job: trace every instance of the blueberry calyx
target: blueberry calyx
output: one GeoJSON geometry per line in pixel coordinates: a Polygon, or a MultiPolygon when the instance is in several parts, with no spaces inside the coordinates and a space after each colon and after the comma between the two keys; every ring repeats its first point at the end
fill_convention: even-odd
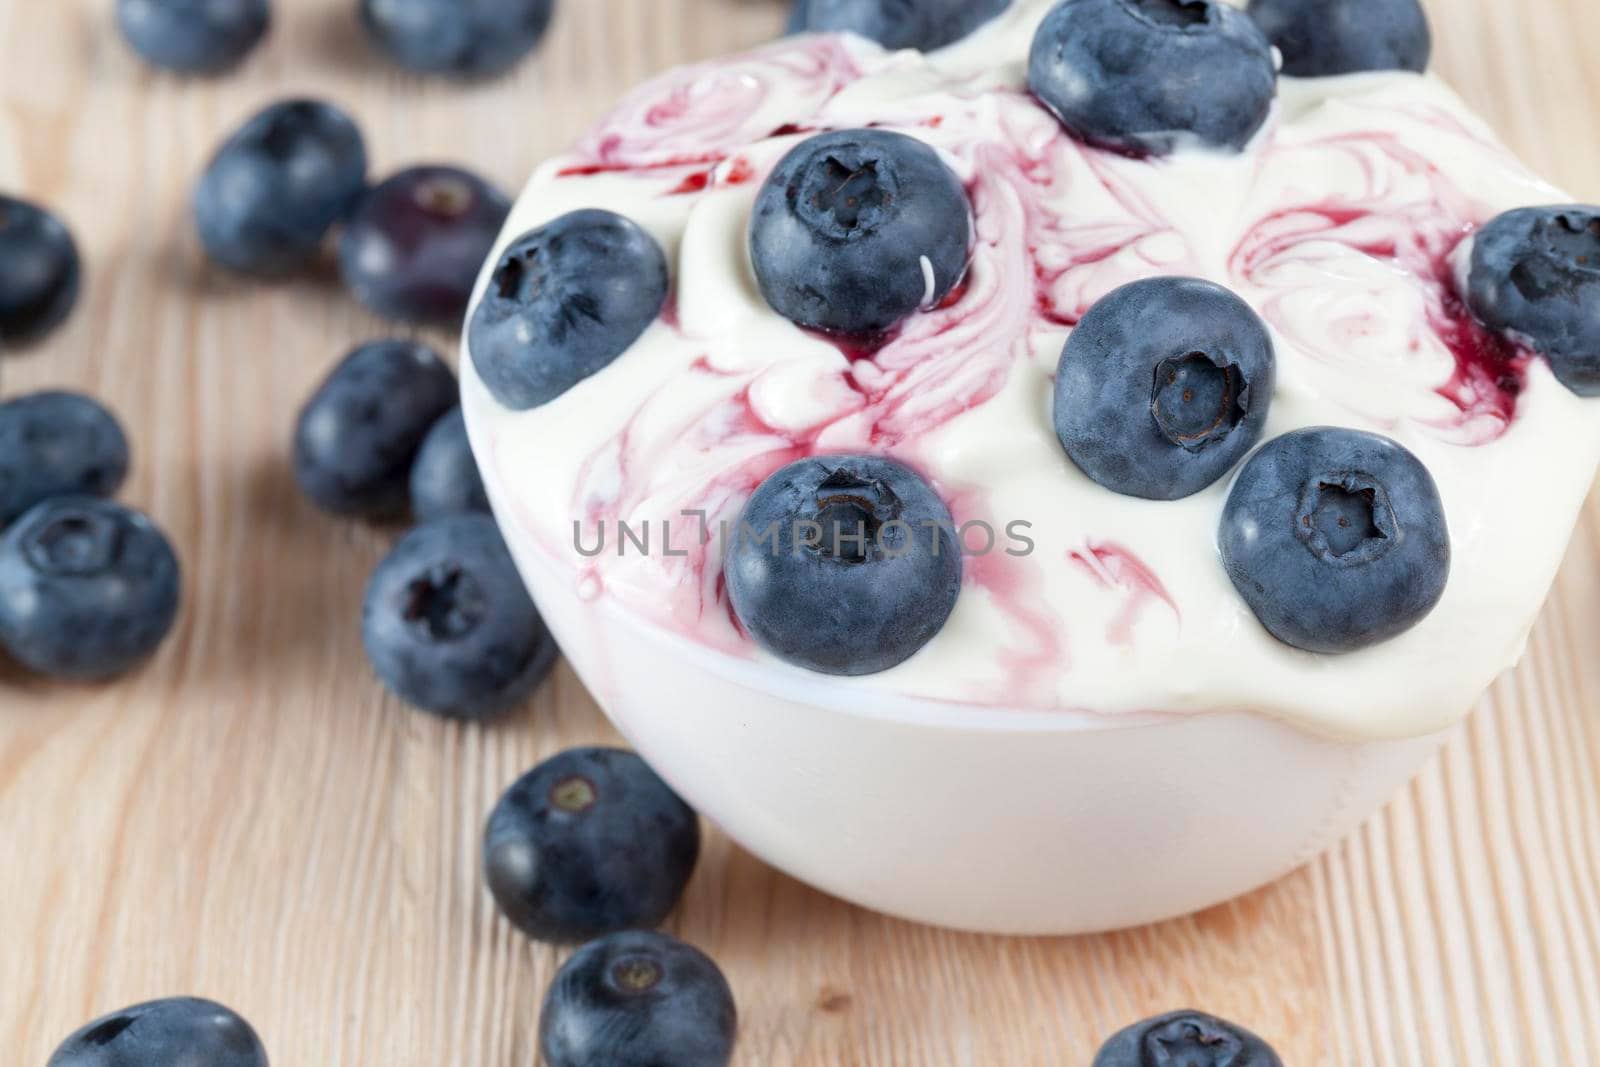
{"type": "Polygon", "coordinates": [[[67,511],[51,517],[48,522],[30,532],[23,545],[24,554],[39,573],[60,576],[83,577],[96,575],[108,570],[121,555],[124,528],[118,525],[96,521],[86,513],[67,511]]]}
{"type": "Polygon", "coordinates": [[[845,467],[840,467],[819,484],[816,496],[815,520],[805,533],[818,535],[801,537],[798,543],[804,549],[846,564],[867,563],[875,553],[892,553],[905,550],[885,543],[885,526],[900,521],[900,501],[891,488],[881,480],[860,477],[845,467]]]}
{"type": "Polygon", "coordinates": [[[1213,1064],[1230,1064],[1244,1051],[1244,1042],[1223,1023],[1200,1014],[1186,1014],[1172,1019],[1147,1031],[1141,1043],[1146,1064],[1163,1065],[1196,1062],[1202,1054],[1213,1064]]]}
{"type": "Polygon", "coordinates": [[[488,602],[478,581],[458,565],[446,563],[433,566],[410,582],[405,588],[405,603],[401,611],[402,618],[415,627],[423,638],[437,642],[459,640],[472,632],[482,620],[488,608],[488,602]]]}
{"type": "Polygon", "coordinates": [[[1359,566],[1375,562],[1389,552],[1402,534],[1387,491],[1376,478],[1361,472],[1346,472],[1311,478],[1306,484],[1296,515],[1295,532],[1318,560],[1340,566],[1359,566]]]}
{"type": "Polygon", "coordinates": [[[656,961],[642,956],[626,956],[614,962],[607,974],[609,984],[613,990],[625,997],[634,997],[646,994],[657,987],[664,977],[664,971],[656,961]]]}
{"type": "Polygon", "coordinates": [[[1238,364],[1204,352],[1194,351],[1180,357],[1169,358],[1157,365],[1150,412],[1162,434],[1172,443],[1190,452],[1198,452],[1211,443],[1225,439],[1243,420],[1249,409],[1249,384],[1238,364]]]}
{"type": "Polygon", "coordinates": [[[573,814],[581,813],[593,807],[599,797],[594,783],[584,777],[576,775],[559,781],[551,788],[549,796],[551,804],[558,809],[573,814]]]}

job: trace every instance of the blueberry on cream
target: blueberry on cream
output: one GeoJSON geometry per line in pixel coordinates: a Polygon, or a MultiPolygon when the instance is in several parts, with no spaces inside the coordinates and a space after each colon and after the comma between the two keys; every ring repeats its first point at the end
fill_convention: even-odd
{"type": "Polygon", "coordinates": [[[1247,11],[1283,56],[1283,74],[1298,77],[1330,76],[1365,71],[1399,70],[1420,72],[1426,70],[1432,49],[1431,30],[1420,0],[1252,0],[1247,11]]]}
{"type": "Polygon", "coordinates": [[[1091,1067],[1283,1067],[1281,1059],[1261,1038],[1228,1021],[1198,1011],[1177,1011],[1142,1021],[1115,1034],[1102,1048],[1091,1067]]]}
{"type": "Polygon", "coordinates": [[[746,505],[728,545],[725,572],[730,600],[742,625],[756,641],[779,658],[819,673],[853,676],[882,672],[912,656],[939,632],[954,608],[961,584],[962,561],[949,510],[927,482],[910,469],[888,458],[868,455],[827,455],[799,461],[774,473],[761,484],[746,505]]]}
{"type": "Polygon", "coordinates": [[[220,1003],[182,996],[136,1005],[94,1020],[69,1036],[49,1059],[45,1067],[175,1067],[180,1064],[210,1067],[268,1067],[268,1057],[259,1037],[246,1020],[220,1003]]]}
{"type": "Polygon", "coordinates": [[[915,49],[927,51],[943,47],[965,37],[1008,8],[1013,0],[924,0],[909,4],[902,0],[796,0],[789,26],[790,32],[853,32],[873,40],[890,49],[915,49]]]}
{"type": "Polygon", "coordinates": [[[602,370],[629,348],[659,316],[668,296],[669,275],[666,258],[658,242],[631,220],[604,210],[581,210],[563,216],[516,239],[501,253],[487,288],[469,324],[469,342],[475,369],[502,406],[520,411],[547,403],[602,370]]]}
{"type": "Polygon", "coordinates": [[[715,963],[698,949],[663,934],[645,931],[628,931],[605,936],[583,946],[564,963],[546,994],[539,1023],[540,1051],[548,1067],[725,1067],[730,1062],[737,1032],[737,1010],[731,989],[715,963]]]}
{"type": "Polygon", "coordinates": [[[1160,277],[1129,283],[1096,302],[1072,332],[1064,348],[1057,375],[1054,410],[1055,431],[1069,457],[1090,477],[1118,494],[1168,501],[1191,495],[1218,481],[1259,441],[1265,425],[1275,382],[1275,353],[1266,326],[1245,301],[1220,286],[1194,278],[1160,277]]]}
{"type": "Polygon", "coordinates": [[[843,335],[880,335],[920,309],[932,308],[954,288],[966,271],[972,228],[972,209],[960,180],[928,145],[907,135],[884,130],[862,129],[832,132],[807,139],[782,158],[759,192],[749,230],[751,261],[762,293],[773,310],[801,326],[843,335]]]}
{"type": "Polygon", "coordinates": [[[1387,437],[1348,429],[1312,427],[1269,440],[1243,467],[1228,496],[1217,541],[1223,564],[1236,589],[1268,631],[1288,645],[1317,653],[1347,653],[1397,637],[1424,619],[1441,600],[1451,569],[1451,542],[1444,511],[1433,477],[1415,455],[1387,437]]]}
{"type": "Polygon", "coordinates": [[[1546,357],[1556,378],[1580,397],[1600,397],[1600,208],[1592,205],[1563,205],[1515,209],[1497,216],[1481,228],[1473,238],[1465,282],[1465,299],[1472,312],[1485,326],[1546,357]]]}
{"type": "Polygon", "coordinates": [[[1245,13],[1218,0],[1065,0],[1047,14],[1035,35],[1028,67],[1028,87],[1076,138],[1094,145],[1134,155],[1166,155],[1190,141],[1232,151],[1241,151],[1266,121],[1275,95],[1277,74],[1271,44],[1245,13]]]}

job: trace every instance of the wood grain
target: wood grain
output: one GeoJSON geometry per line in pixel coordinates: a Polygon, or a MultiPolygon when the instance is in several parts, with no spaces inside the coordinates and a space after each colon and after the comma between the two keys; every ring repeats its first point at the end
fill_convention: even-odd
{"type": "MultiPolygon", "coordinates": [[[[50,201],[71,218],[89,262],[87,298],[69,325],[42,347],[3,360],[5,391],[67,385],[100,394],[129,422],[138,454],[126,498],[158,516],[180,547],[190,584],[181,629],[148,670],[109,688],[69,688],[0,674],[0,1060],[40,1065],[61,1036],[92,1015],[152,996],[199,992],[231,1003],[259,1025],[278,1065],[534,1065],[538,999],[559,955],[521,940],[497,919],[475,873],[480,821],[502,787],[545,753],[613,736],[565,668],[526,710],[489,729],[449,726],[405,711],[368,678],[355,625],[363,580],[394,534],[325,520],[298,498],[284,465],[287,434],[299,402],[342,349],[385,329],[342,297],[330,277],[261,288],[205,271],[187,225],[186,190],[222,133],[264,101],[290,93],[327,94],[364,121],[380,171],[418,160],[468,161],[509,188],[648,73],[770,38],[783,18],[778,0],[569,0],[543,54],[506,82],[466,87],[418,81],[380,64],[363,49],[348,0],[280,0],[272,41],[235,78],[192,83],[148,72],[126,53],[112,29],[109,0],[0,0],[0,187],[50,201]]],[[[1359,834],[1278,885],[1194,918],[1105,937],[1024,941],[957,935],[892,922],[832,901],[776,874],[714,835],[673,931],[711,950],[728,970],[743,1006],[742,1065],[1087,1065],[1101,1038],[1142,1014],[1192,1003],[1245,1021],[1276,1042],[1290,1065],[1589,1065],[1600,1059],[1600,590],[1600,505],[1591,503],[1523,668],[1502,682],[1417,783],[1359,834]]],[[[1439,67],[1535,166],[1582,196],[1600,199],[1600,139],[1595,136],[1600,8],[1583,0],[1436,0],[1439,67]]]]}

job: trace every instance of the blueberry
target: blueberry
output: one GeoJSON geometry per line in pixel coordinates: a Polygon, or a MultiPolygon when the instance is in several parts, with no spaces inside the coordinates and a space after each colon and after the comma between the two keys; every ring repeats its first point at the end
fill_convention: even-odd
{"type": "Polygon", "coordinates": [[[1196,1011],[1178,1011],[1143,1021],[1116,1034],[1102,1047],[1091,1067],[1284,1067],[1277,1054],[1259,1037],[1228,1021],[1196,1011]]]}
{"type": "Polygon", "coordinates": [[[177,615],[181,584],[179,563],[166,537],[145,515],[115,503],[91,497],[71,496],[48,499],[23,515],[0,536],[0,645],[21,665],[42,675],[72,680],[101,680],[122,674],[152,655],[169,632],[177,615]]]}
{"type": "Polygon", "coordinates": [[[54,214],[26,201],[0,195],[0,345],[26,343],[42,337],[65,319],[76,302],[80,286],[81,265],[78,251],[70,232],[54,214]]]}
{"type": "Polygon", "coordinates": [[[294,474],[301,489],[315,504],[332,514],[386,520],[405,514],[412,465],[434,423],[459,402],[455,374],[435,351],[419,343],[396,339],[369,342],[350,352],[331,372],[300,411],[294,436],[294,474]]]}
{"type": "Polygon", "coordinates": [[[1434,481],[1423,464],[1400,444],[1378,435],[1340,428],[1311,428],[1272,439],[1244,465],[1228,496],[1218,537],[1222,562],[1236,589],[1268,631],[1288,645],[1314,652],[1344,654],[1399,636],[1425,618],[1441,599],[1450,573],[1451,547],[1445,514],[1434,481]]]}
{"type": "Polygon", "coordinates": [[[1270,42],[1245,13],[1217,0],[1065,0],[1047,14],[1034,39],[1029,65],[1029,87],[1074,136],[1091,144],[1134,155],[1166,155],[1193,139],[1211,147],[1242,150],[1268,118],[1276,88],[1276,70],[1270,42]]]}
{"type": "Polygon", "coordinates": [[[232,1067],[268,1067],[267,1055],[257,1035],[246,1020],[220,1004],[196,998],[171,998],[133,1006],[93,1021],[68,1037],[52,1056],[45,1067],[232,1067]]]}
{"type": "Polygon", "coordinates": [[[1282,54],[1285,75],[1311,77],[1379,70],[1425,71],[1431,55],[1432,41],[1427,16],[1418,0],[1253,0],[1247,11],[1282,54]]]}
{"type": "Polygon", "coordinates": [[[412,467],[410,477],[410,497],[412,513],[419,520],[427,520],[447,515],[478,512],[489,513],[490,507],[485,488],[470,445],[462,411],[458,406],[437,420],[425,439],[412,467]]]}
{"type": "Polygon", "coordinates": [[[353,120],[334,106],[313,100],[294,100],[276,103],[254,116],[220,148],[202,175],[192,202],[200,239],[208,255],[216,262],[242,272],[271,276],[288,274],[316,260],[330,227],[343,216],[364,187],[367,162],[363,139],[353,120]]]}
{"type": "Polygon", "coordinates": [[[465,77],[489,76],[508,70],[532,50],[545,35],[553,16],[554,0],[361,0],[361,19],[375,43],[397,63],[414,71],[465,77]]]}
{"type": "Polygon", "coordinates": [[[561,968],[546,995],[540,1021],[540,1047],[547,1067],[725,1067],[730,1061],[737,1031],[737,1012],[730,987],[715,963],[697,949],[658,932],[632,931],[608,935],[583,946],[561,968]]]}
{"type": "Polygon", "coordinates": [[[448,166],[424,166],[403,170],[362,196],[341,237],[339,253],[343,281],[356,297],[379,314],[398,319],[458,324],[465,312],[478,275],[512,206],[503,193],[469,172],[448,166]]]}
{"type": "Polygon", "coordinates": [[[666,257],[655,240],[630,220],[604,210],[582,210],[561,217],[518,238],[501,254],[490,282],[469,323],[469,347],[479,375],[501,405],[520,411],[547,403],[603,369],[629,348],[659,315],[666,301],[669,281],[666,257]]]}
{"type": "Polygon", "coordinates": [[[779,163],[759,193],[750,225],[750,247],[756,278],[769,305],[781,315],[802,326],[848,335],[884,333],[915,311],[933,307],[953,289],[966,271],[973,222],[970,204],[961,183],[932,148],[909,136],[884,130],[843,130],[812,137],[791,150],[779,163]]]}
{"type": "Polygon", "coordinates": [[[1473,240],[1465,301],[1481,323],[1546,356],[1556,377],[1579,397],[1600,397],[1600,208],[1586,204],[1515,209],[1490,220],[1473,240]]]}
{"type": "Polygon", "coordinates": [[[830,455],[798,461],[776,472],[758,487],[731,533],[724,567],[730,600],[742,625],[758,643],[783,660],[820,673],[855,676],[885,671],[912,656],[940,631],[956,604],[963,566],[950,513],[931,487],[917,474],[894,461],[880,456],[830,455]]]}
{"type": "Polygon", "coordinates": [[[50,391],[26,395],[0,403],[0,529],[46,498],[68,495],[113,496],[120,487],[129,469],[128,442],[117,419],[95,400],[77,393],[50,391]]]}
{"type": "Polygon", "coordinates": [[[184,73],[215,73],[235,66],[262,41],[268,30],[271,17],[269,0],[117,0],[117,19],[124,39],[145,59],[156,66],[184,73]]]}
{"type": "Polygon", "coordinates": [[[1092,479],[1116,493],[1156,500],[1172,500],[1192,495],[1219,480],[1261,439],[1275,384],[1275,355],[1268,329],[1247,303],[1226,289],[1196,278],[1160,277],[1129,283],[1096,302],[1069,336],[1061,358],[1056,383],[1054,418],[1057,435],[1070,458],[1092,479]]]}
{"type": "Polygon", "coordinates": [[[1012,0],[845,0],[797,0],[790,22],[790,32],[827,32],[850,31],[873,40],[890,49],[916,49],[927,51],[946,46],[968,35],[1009,7],[1012,0]]]}
{"type": "Polygon", "coordinates": [[[365,650],[380,679],[400,698],[422,710],[450,718],[482,719],[507,709],[532,692],[552,668],[558,651],[524,586],[492,518],[483,514],[449,516],[424,523],[407,533],[377,568],[366,589],[362,622],[365,650]]]}
{"type": "Polygon", "coordinates": [[[537,766],[506,791],[488,819],[482,858],[488,885],[503,914],[528,936],[544,941],[570,944],[624,929],[656,927],[675,909],[699,857],[700,834],[697,816],[636,754],[616,749],[582,748],[566,751],[537,766]]]}

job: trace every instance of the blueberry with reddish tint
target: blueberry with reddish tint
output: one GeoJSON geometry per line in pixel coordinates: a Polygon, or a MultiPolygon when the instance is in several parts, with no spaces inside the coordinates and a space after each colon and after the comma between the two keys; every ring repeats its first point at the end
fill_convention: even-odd
{"type": "Polygon", "coordinates": [[[1091,1067],[1283,1067],[1282,1062],[1270,1046],[1256,1035],[1228,1021],[1196,1011],[1178,1011],[1146,1020],[1117,1033],[1102,1047],[1091,1067]]]}
{"type": "Polygon", "coordinates": [[[299,413],[293,442],[294,474],[301,489],[317,506],[333,514],[383,520],[403,516],[407,506],[412,465],[433,425],[458,402],[456,377],[437,352],[419,343],[395,339],[370,342],[352,351],[330,373],[299,413]]]}
{"type": "Polygon", "coordinates": [[[502,406],[520,411],[548,403],[615,361],[657,319],[667,299],[669,278],[666,257],[655,240],[632,221],[609,211],[590,209],[567,214],[518,238],[502,252],[488,286],[469,323],[469,345],[476,372],[502,406]]]}
{"type": "Polygon", "coordinates": [[[1221,479],[1261,439],[1275,385],[1275,355],[1268,329],[1246,302],[1224,288],[1195,278],[1161,277],[1129,283],[1098,301],[1071,333],[1062,353],[1056,382],[1054,419],[1057,435],[1070,458],[1090,478],[1116,493],[1155,500],[1174,500],[1194,494],[1221,479]]]}
{"type": "Polygon", "coordinates": [[[1600,206],[1564,205],[1517,209],[1493,218],[1474,236],[1466,282],[1466,303],[1483,325],[1546,357],[1557,379],[1580,397],[1600,397],[1600,206]]]}
{"type": "Polygon", "coordinates": [[[467,308],[477,277],[512,206],[503,193],[469,172],[448,166],[423,166],[404,170],[364,194],[344,229],[338,250],[344,283],[360,301],[383,316],[403,320],[440,322],[458,325],[467,308]]]}
{"type": "Polygon", "coordinates": [[[508,709],[530,694],[551,670],[558,649],[529,596],[492,519],[484,515],[457,515],[426,522],[407,533],[378,567],[367,586],[363,610],[363,641],[369,660],[383,683],[404,701],[424,711],[451,718],[482,719],[508,709]]]}
{"type": "Polygon", "coordinates": [[[962,560],[949,510],[933,490],[918,474],[885,456],[826,455],[795,462],[765,479],[747,504],[730,538],[724,565],[730,601],[742,626],[760,645],[783,660],[822,674],[853,676],[882,672],[911,657],[937,635],[954,609],[961,583],[962,560]]]}
{"type": "Polygon", "coordinates": [[[491,76],[508,70],[530,52],[546,34],[553,15],[554,0],[361,0],[361,18],[371,38],[393,61],[416,72],[466,77],[491,76]]]}
{"type": "Polygon", "coordinates": [[[410,495],[412,514],[421,521],[452,514],[489,513],[490,507],[485,488],[468,437],[462,409],[458,406],[439,419],[427,435],[412,467],[410,478],[410,495]]]}
{"type": "Polygon", "coordinates": [[[610,934],[582,947],[562,966],[546,994],[540,1020],[540,1048],[547,1067],[725,1067],[730,1062],[737,1034],[737,1012],[731,989],[715,963],[697,949],[663,934],[641,930],[610,934]]]}
{"type": "Polygon", "coordinates": [[[0,347],[37,340],[62,322],[74,307],[80,287],[81,264],[77,247],[69,231],[55,215],[31,203],[0,194],[0,347]]]}
{"type": "Polygon", "coordinates": [[[959,179],[928,145],[905,135],[883,130],[847,130],[811,137],[789,152],[779,163],[759,193],[750,225],[750,248],[757,281],[770,307],[801,326],[847,335],[883,334],[914,312],[935,306],[958,284],[967,267],[972,226],[971,206],[959,179]]]}
{"type": "Polygon", "coordinates": [[[582,748],[566,751],[537,766],[505,792],[486,823],[482,862],[488,885],[503,914],[526,935],[545,942],[572,943],[620,930],[658,927],[676,906],[699,858],[700,834],[697,816],[635,753],[615,749],[582,748]]]}
{"type": "Polygon", "coordinates": [[[1327,76],[1366,71],[1396,70],[1425,71],[1431,54],[1432,40],[1428,19],[1419,0],[1253,0],[1247,11],[1283,56],[1283,74],[1299,77],[1327,76]]]}
{"type": "Polygon", "coordinates": [[[268,1056],[260,1040],[248,1022],[228,1008],[211,1001],[194,998],[171,998],[133,1006],[93,1021],[68,1037],[52,1056],[45,1067],[243,1067],[268,1067],[268,1056]]]}
{"type": "Polygon", "coordinates": [[[25,513],[0,536],[0,646],[23,666],[41,675],[72,680],[100,680],[120,675],[150,657],[168,634],[177,615],[181,584],[179,563],[165,535],[144,514],[100,498],[72,496],[49,499],[25,513]]]}
{"type": "Polygon", "coordinates": [[[237,65],[267,34],[271,16],[269,0],[118,0],[116,12],[120,31],[130,46],[151,64],[181,73],[216,73],[237,65]]]}
{"type": "Polygon", "coordinates": [[[1065,0],[1048,13],[1034,38],[1029,65],[1029,87],[1074,137],[1091,144],[1134,155],[1165,155],[1190,142],[1237,151],[1244,147],[1267,120],[1276,89],[1276,70],[1270,42],[1245,13],[1217,0],[1065,0]]]}
{"type": "Polygon", "coordinates": [[[258,275],[281,276],[305,267],[317,258],[329,229],[344,215],[364,187],[367,161],[362,135],[347,114],[332,105],[312,100],[292,100],[275,104],[258,113],[224,143],[203,173],[192,200],[201,245],[212,260],[231,269],[258,275]]]}
{"type": "Polygon", "coordinates": [[[113,496],[120,487],[129,469],[129,446],[121,425],[107,409],[89,397],[72,392],[46,391],[22,396],[0,403],[0,529],[46,498],[69,495],[113,496]]]}
{"type": "Polygon", "coordinates": [[[1312,427],[1273,439],[1248,460],[1235,481],[1225,506],[1218,541],[1222,562],[1237,591],[1268,631],[1284,643],[1313,653],[1347,653],[1395,638],[1425,619],[1443,596],[1451,566],[1451,540],[1438,490],[1426,467],[1408,450],[1386,437],[1348,429],[1312,427]]]}
{"type": "Polygon", "coordinates": [[[902,0],[797,0],[790,22],[790,32],[853,32],[873,40],[890,49],[915,49],[927,51],[943,47],[964,38],[1009,7],[1012,0],[924,0],[910,5],[902,0]]]}

